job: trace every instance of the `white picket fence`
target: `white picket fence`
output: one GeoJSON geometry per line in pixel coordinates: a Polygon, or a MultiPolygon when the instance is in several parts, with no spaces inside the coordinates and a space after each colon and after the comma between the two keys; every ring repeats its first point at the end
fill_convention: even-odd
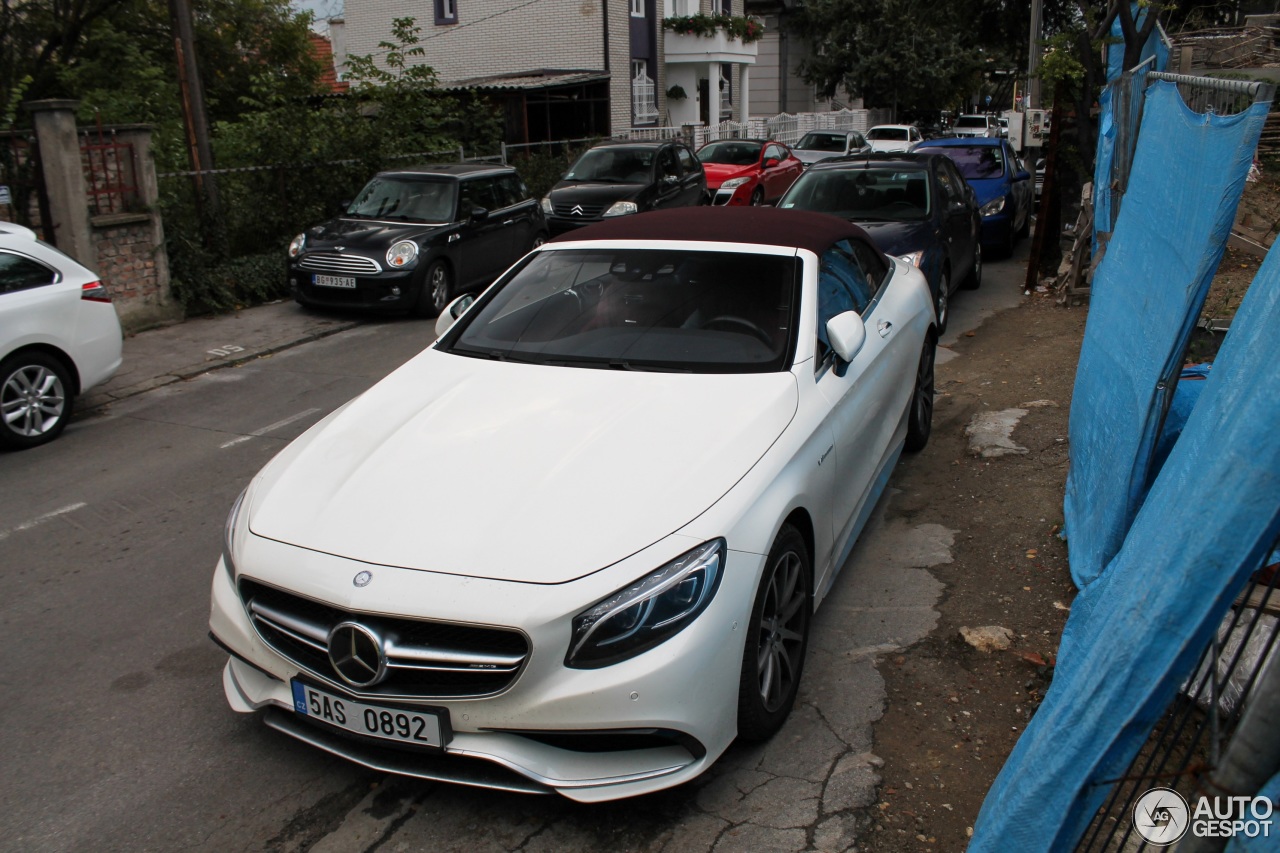
{"type": "Polygon", "coordinates": [[[784,113],[768,118],[750,118],[744,122],[727,121],[712,125],[695,125],[635,128],[615,134],[619,138],[646,140],[682,137],[688,139],[695,148],[710,141],[733,138],[773,139],[788,144],[794,144],[806,133],[813,130],[852,130],[865,131],[870,127],[890,121],[890,111],[886,109],[844,109],[836,111],[799,113],[795,114],[784,113]]]}

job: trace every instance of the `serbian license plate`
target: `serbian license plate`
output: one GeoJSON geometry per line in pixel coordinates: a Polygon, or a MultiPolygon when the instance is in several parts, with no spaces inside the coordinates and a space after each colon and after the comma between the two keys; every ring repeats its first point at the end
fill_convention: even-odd
{"type": "Polygon", "coordinates": [[[337,276],[318,274],[313,274],[313,284],[316,286],[352,289],[356,288],[356,279],[352,277],[337,276]]]}
{"type": "Polygon", "coordinates": [[[444,748],[446,726],[442,721],[442,715],[448,713],[440,710],[406,709],[366,704],[320,690],[298,680],[292,680],[292,689],[295,712],[360,735],[428,747],[444,748]]]}

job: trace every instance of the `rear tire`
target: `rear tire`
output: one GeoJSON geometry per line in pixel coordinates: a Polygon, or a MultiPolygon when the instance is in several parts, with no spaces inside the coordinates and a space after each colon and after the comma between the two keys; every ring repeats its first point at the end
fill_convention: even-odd
{"type": "Polygon", "coordinates": [[[975,243],[974,250],[974,262],[969,274],[961,286],[967,290],[975,290],[981,287],[983,270],[982,265],[982,252],[980,243],[975,243]]]}
{"type": "Polygon", "coordinates": [[[65,365],[54,356],[37,351],[14,354],[0,365],[0,446],[12,449],[27,449],[52,441],[65,429],[73,410],[71,375],[65,365]]]}
{"type": "Polygon", "coordinates": [[[803,670],[812,610],[812,571],[806,542],[797,529],[788,524],[783,526],[770,551],[748,622],[740,678],[738,708],[738,735],[743,741],[765,741],[781,728],[794,704],[803,670]]]}
{"type": "Polygon", "coordinates": [[[939,334],[945,333],[949,317],[949,309],[950,285],[949,270],[944,268],[941,274],[937,294],[935,298],[935,325],[939,334]]]}
{"type": "Polygon", "coordinates": [[[918,365],[916,381],[912,391],[905,442],[905,449],[909,452],[917,452],[926,446],[930,437],[934,403],[935,379],[936,341],[931,333],[926,337],[918,365]]]}

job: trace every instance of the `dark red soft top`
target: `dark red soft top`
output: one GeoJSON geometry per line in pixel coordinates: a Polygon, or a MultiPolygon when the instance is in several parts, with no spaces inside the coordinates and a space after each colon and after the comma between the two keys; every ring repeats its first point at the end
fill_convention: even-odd
{"type": "Polygon", "coordinates": [[[863,229],[842,218],[822,213],[761,207],[707,207],[703,206],[671,209],[616,217],[560,235],[550,242],[565,242],[589,240],[667,240],[739,243],[804,248],[820,255],[834,243],[851,237],[870,241],[863,229]]]}

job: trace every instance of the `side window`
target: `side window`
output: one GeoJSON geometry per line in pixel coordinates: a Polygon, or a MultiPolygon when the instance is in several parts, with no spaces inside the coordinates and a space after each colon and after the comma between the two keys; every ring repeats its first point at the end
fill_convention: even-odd
{"type": "Polygon", "coordinates": [[[681,146],[676,149],[682,169],[685,175],[701,173],[702,168],[700,163],[688,148],[681,146]]]}
{"type": "Polygon", "coordinates": [[[963,202],[966,198],[966,183],[956,168],[953,162],[946,160],[943,162],[944,172],[949,176],[950,182],[950,186],[954,200],[963,202]]]}
{"type": "MultiPolygon", "coordinates": [[[[873,298],[887,280],[890,266],[888,261],[882,253],[871,245],[859,240],[850,240],[847,244],[852,250],[853,254],[862,270],[870,287],[870,294],[873,298]]],[[[841,246],[847,245],[842,242],[841,246]]]]}
{"type": "Polygon", "coordinates": [[[853,151],[857,151],[866,145],[865,137],[861,133],[855,132],[852,135],[852,139],[850,143],[850,149],[853,151]]]}
{"type": "Polygon", "coordinates": [[[765,150],[763,158],[766,161],[770,159],[775,159],[781,162],[781,161],[785,159],[785,154],[779,146],[775,145],[770,145],[765,150]]]}
{"type": "Polygon", "coordinates": [[[663,178],[671,176],[679,178],[680,172],[677,157],[675,151],[672,147],[667,147],[662,149],[659,155],[658,166],[659,177],[663,178]]]}
{"type": "Polygon", "coordinates": [[[487,177],[462,182],[460,188],[459,214],[461,218],[469,217],[472,209],[479,206],[491,211],[501,206],[495,193],[494,178],[487,177]]]}
{"type": "Polygon", "coordinates": [[[457,23],[458,18],[457,13],[456,0],[435,0],[434,11],[435,22],[437,25],[452,24],[457,23]]]}
{"type": "Polygon", "coordinates": [[[869,302],[872,290],[847,241],[842,241],[826,251],[821,257],[818,277],[817,362],[819,366],[831,350],[826,328],[828,320],[840,314],[852,310],[862,312],[869,302]]]}
{"type": "Polygon", "coordinates": [[[55,283],[59,278],[58,273],[43,264],[28,258],[7,252],[0,252],[0,294],[36,288],[55,283]]]}
{"type": "Polygon", "coordinates": [[[514,174],[504,174],[495,178],[494,185],[497,197],[497,207],[509,207],[524,201],[527,196],[518,177],[514,174]]]}

